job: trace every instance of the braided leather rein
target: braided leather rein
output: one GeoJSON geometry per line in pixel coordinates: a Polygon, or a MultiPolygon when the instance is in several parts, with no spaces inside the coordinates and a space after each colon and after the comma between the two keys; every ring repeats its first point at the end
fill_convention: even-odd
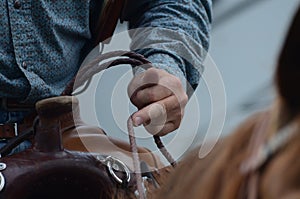
{"type": "MultiPolygon", "coordinates": [[[[134,52],[128,51],[114,51],[99,55],[90,62],[79,69],[78,73],[76,75],[68,84],[65,89],[61,94],[62,96],[66,95],[71,96],[74,90],[83,85],[90,80],[92,76],[106,69],[122,64],[128,64],[134,67],[138,66],[146,69],[151,67],[151,63],[143,56],[134,52]],[[107,61],[103,63],[100,62],[110,59],[114,58],[114,60],[107,61]]],[[[132,116],[128,117],[127,125],[129,138],[131,151],[133,155],[133,162],[135,171],[135,175],[137,184],[137,189],[139,198],[143,199],[145,198],[140,165],[136,141],[135,134],[133,126],[132,116]]],[[[159,136],[154,135],[153,137],[157,147],[171,165],[174,167],[176,166],[176,162],[174,159],[165,147],[161,140],[159,136]]]]}

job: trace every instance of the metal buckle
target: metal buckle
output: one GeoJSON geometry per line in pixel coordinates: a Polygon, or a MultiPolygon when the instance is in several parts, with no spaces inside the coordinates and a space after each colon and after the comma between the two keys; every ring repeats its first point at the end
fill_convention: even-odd
{"type": "Polygon", "coordinates": [[[126,165],[121,161],[118,159],[111,156],[108,156],[105,161],[108,168],[108,170],[111,176],[120,184],[126,184],[130,182],[130,172],[126,165]],[[121,171],[125,172],[126,176],[125,179],[120,179],[116,174],[114,170],[121,171]]]}
{"type": "Polygon", "coordinates": [[[18,136],[18,123],[11,123],[15,126],[14,127],[15,136],[18,136]]]}
{"type": "Polygon", "coordinates": [[[125,185],[129,183],[131,178],[129,168],[120,160],[114,157],[110,156],[105,156],[98,154],[93,154],[96,158],[98,160],[107,166],[109,173],[113,178],[116,182],[122,185],[125,185]],[[125,177],[122,179],[119,177],[118,176],[115,171],[118,171],[125,172],[125,177]]]}

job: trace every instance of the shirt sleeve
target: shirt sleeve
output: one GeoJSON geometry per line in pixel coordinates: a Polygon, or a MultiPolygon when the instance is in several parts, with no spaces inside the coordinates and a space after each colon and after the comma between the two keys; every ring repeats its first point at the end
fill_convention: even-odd
{"type": "Polygon", "coordinates": [[[155,67],[163,69],[180,78],[184,86],[186,86],[188,94],[191,95],[193,91],[198,85],[203,68],[203,62],[209,47],[209,36],[211,21],[211,0],[127,0],[123,14],[121,19],[129,21],[130,35],[132,39],[130,49],[142,54],[152,62],[155,67]]]}

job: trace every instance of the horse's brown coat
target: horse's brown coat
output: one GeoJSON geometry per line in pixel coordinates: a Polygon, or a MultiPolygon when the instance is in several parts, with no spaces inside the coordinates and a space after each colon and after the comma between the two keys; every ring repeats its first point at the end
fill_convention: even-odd
{"type": "Polygon", "coordinates": [[[300,70],[300,11],[298,11],[295,17],[279,59],[276,75],[276,80],[278,91],[278,97],[271,108],[268,110],[257,114],[247,120],[232,134],[219,140],[217,144],[209,155],[203,159],[198,158],[199,147],[194,150],[181,162],[176,170],[171,175],[159,192],[157,193],[156,198],[167,198],[212,199],[256,198],[265,199],[293,199],[300,198],[300,113],[299,109],[300,105],[300,94],[299,90],[300,70]],[[276,153],[260,168],[251,172],[243,172],[242,167],[253,155],[257,148],[263,144],[277,133],[282,127],[293,124],[299,124],[296,129],[296,134],[276,153]],[[258,144],[253,139],[259,134],[258,144]],[[254,186],[249,186],[251,182],[254,186]],[[249,196],[256,193],[257,195],[249,196]]]}

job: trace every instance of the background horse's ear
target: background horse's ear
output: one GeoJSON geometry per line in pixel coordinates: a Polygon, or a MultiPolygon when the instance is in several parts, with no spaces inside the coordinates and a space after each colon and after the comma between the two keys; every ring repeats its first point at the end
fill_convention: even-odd
{"type": "Polygon", "coordinates": [[[276,81],[279,93],[279,94],[286,105],[293,110],[297,111],[300,110],[300,51],[300,8],[299,8],[294,18],[290,28],[282,50],[280,55],[277,69],[276,74],[276,81]]]}

